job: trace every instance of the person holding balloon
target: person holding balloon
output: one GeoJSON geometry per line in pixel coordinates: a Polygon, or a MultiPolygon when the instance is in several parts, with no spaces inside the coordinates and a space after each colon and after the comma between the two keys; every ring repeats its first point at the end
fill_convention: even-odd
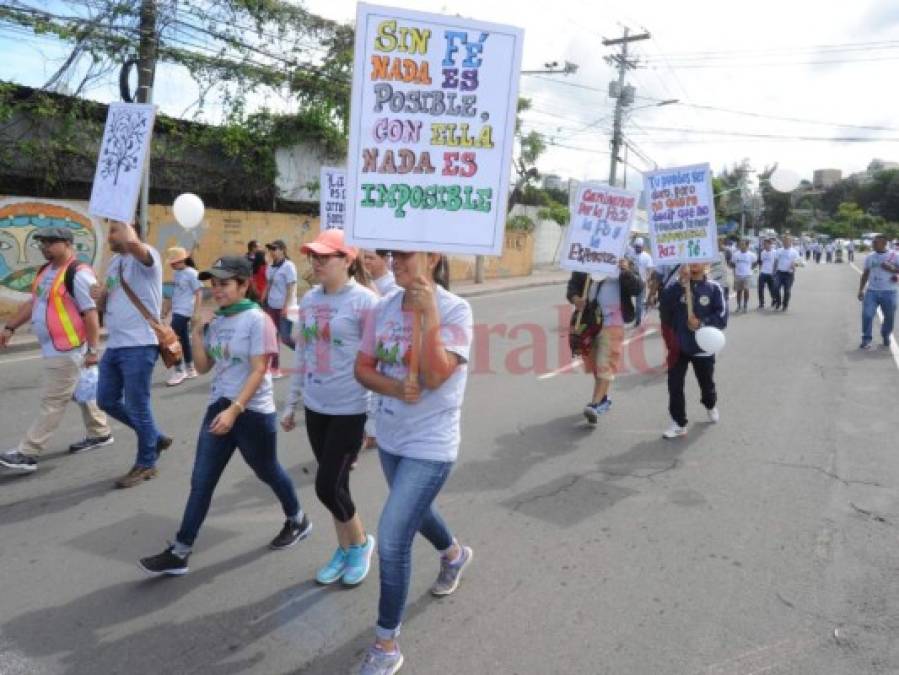
{"type": "Polygon", "coordinates": [[[673,284],[662,291],[660,303],[660,318],[663,336],[668,352],[667,364],[668,372],[669,410],[673,423],[663,434],[664,438],[671,439],[686,436],[688,423],[684,388],[687,368],[692,365],[701,393],[701,400],[711,423],[718,423],[717,394],[714,379],[715,354],[724,347],[723,331],[727,322],[727,308],[722,285],[707,278],[705,263],[693,263],[680,268],[680,283],[673,284]]]}

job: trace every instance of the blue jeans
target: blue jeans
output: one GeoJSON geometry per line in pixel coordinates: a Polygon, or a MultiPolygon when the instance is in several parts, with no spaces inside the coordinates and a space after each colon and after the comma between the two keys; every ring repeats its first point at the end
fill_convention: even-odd
{"type": "Polygon", "coordinates": [[[97,392],[97,404],[105,412],[134,431],[137,435],[138,447],[135,466],[146,468],[155,466],[158,455],[157,445],[160,434],[155,423],[151,407],[151,387],[153,370],[159,354],[157,345],[140,346],[106,349],[99,365],[99,376],[97,392]]]}
{"type": "Polygon", "coordinates": [[[190,324],[191,318],[183,315],[172,313],[171,326],[173,330],[177,335],[183,351],[183,363],[176,366],[176,370],[183,370],[184,365],[191,366],[193,361],[190,334],[190,324]]]}
{"type": "Polygon", "coordinates": [[[864,295],[862,317],[862,343],[868,343],[872,342],[872,332],[873,322],[878,306],[882,309],[883,321],[881,329],[881,335],[884,341],[888,341],[893,330],[897,303],[897,290],[880,291],[868,289],[864,295]]]}
{"type": "Polygon", "coordinates": [[[411,550],[415,533],[419,532],[440,552],[452,547],[454,539],[447,526],[434,507],[433,502],[449,476],[454,463],[405,458],[379,449],[380,460],[389,488],[389,494],[381,515],[378,530],[378,549],[380,565],[380,591],[379,612],[376,634],[379,639],[394,639],[399,633],[407,597],[411,574],[411,550]]]}
{"type": "Polygon", "coordinates": [[[779,305],[784,309],[788,307],[791,296],[791,291],[795,277],[794,273],[790,272],[775,271],[775,282],[774,303],[779,305]]]}
{"type": "Polygon", "coordinates": [[[298,515],[300,507],[294,484],[277,459],[277,413],[266,414],[248,410],[238,416],[234,425],[228,433],[220,436],[212,434],[208,429],[215,416],[229,407],[232,401],[222,397],[208,408],[200,430],[191,481],[191,490],[176,538],[178,543],[188,546],[192,546],[209,509],[213,494],[219,480],[235,449],[239,449],[244,459],[259,479],[270,486],[281,503],[285,516],[289,519],[298,515]]]}

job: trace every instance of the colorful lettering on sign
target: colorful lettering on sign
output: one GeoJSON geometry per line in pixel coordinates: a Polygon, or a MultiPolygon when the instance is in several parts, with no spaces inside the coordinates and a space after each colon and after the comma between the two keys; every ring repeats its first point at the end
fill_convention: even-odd
{"type": "Polygon", "coordinates": [[[363,173],[400,174],[414,173],[419,174],[432,174],[437,170],[431,163],[429,151],[422,151],[417,158],[414,151],[407,149],[399,149],[396,154],[399,159],[399,165],[397,165],[393,149],[387,149],[379,159],[379,148],[365,148],[363,152],[363,173]]]}
{"type": "Polygon", "coordinates": [[[432,31],[425,29],[398,27],[396,20],[388,20],[378,23],[377,34],[374,44],[376,50],[382,52],[393,52],[427,54],[429,39],[432,31]]]}
{"type": "Polygon", "coordinates": [[[431,130],[432,135],[430,143],[437,146],[442,145],[454,147],[489,149],[494,147],[491,125],[485,125],[475,137],[469,136],[469,123],[431,123],[431,130]]]}
{"type": "Polygon", "coordinates": [[[429,66],[427,60],[419,63],[412,59],[386,56],[373,55],[371,77],[372,81],[379,80],[399,81],[426,85],[430,85],[432,81],[429,72],[429,66]]]}
{"type": "Polygon", "coordinates": [[[385,118],[381,118],[375,124],[373,132],[374,137],[377,142],[382,142],[386,140],[393,142],[410,143],[419,143],[422,125],[421,121],[404,120],[385,118]]]}
{"type": "Polygon", "coordinates": [[[484,43],[490,34],[482,32],[476,42],[468,42],[468,33],[460,31],[445,31],[444,36],[446,43],[445,55],[442,64],[445,67],[451,67],[455,65],[456,55],[459,51],[460,46],[464,48],[465,52],[465,58],[462,63],[464,68],[479,68],[484,60],[481,57],[484,47],[484,43]]]}
{"type": "Polygon", "coordinates": [[[405,218],[407,206],[416,209],[430,210],[434,209],[451,211],[468,210],[489,213],[492,206],[493,189],[489,188],[476,189],[471,186],[448,185],[412,186],[405,184],[385,184],[363,183],[361,187],[363,195],[361,206],[368,208],[382,208],[386,206],[393,209],[396,218],[405,218]]]}
{"type": "Polygon", "coordinates": [[[414,114],[423,113],[435,116],[447,115],[461,117],[473,117],[477,115],[477,97],[473,95],[458,95],[452,92],[446,93],[440,90],[426,91],[417,90],[409,91],[396,91],[389,83],[379,83],[374,86],[375,104],[373,109],[375,113],[382,113],[386,104],[394,114],[405,113],[414,114]]]}

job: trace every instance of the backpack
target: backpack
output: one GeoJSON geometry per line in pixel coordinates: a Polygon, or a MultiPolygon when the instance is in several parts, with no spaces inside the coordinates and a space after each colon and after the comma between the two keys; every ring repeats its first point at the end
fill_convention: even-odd
{"type": "MultiPolygon", "coordinates": [[[[74,298],[75,294],[75,277],[78,271],[85,268],[90,268],[90,266],[83,262],[76,260],[73,263],[69,264],[65,271],[65,275],[63,284],[68,294],[74,298]]],[[[50,264],[52,263],[48,262],[40,267],[35,277],[35,282],[50,264]]]]}

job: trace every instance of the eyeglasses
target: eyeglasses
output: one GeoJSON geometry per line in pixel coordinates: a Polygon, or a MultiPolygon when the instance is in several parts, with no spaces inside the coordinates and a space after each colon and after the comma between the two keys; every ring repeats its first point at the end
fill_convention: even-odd
{"type": "Polygon", "coordinates": [[[327,264],[328,261],[333,258],[341,258],[345,257],[344,254],[338,253],[325,254],[309,253],[308,257],[311,263],[316,264],[327,264]]]}

